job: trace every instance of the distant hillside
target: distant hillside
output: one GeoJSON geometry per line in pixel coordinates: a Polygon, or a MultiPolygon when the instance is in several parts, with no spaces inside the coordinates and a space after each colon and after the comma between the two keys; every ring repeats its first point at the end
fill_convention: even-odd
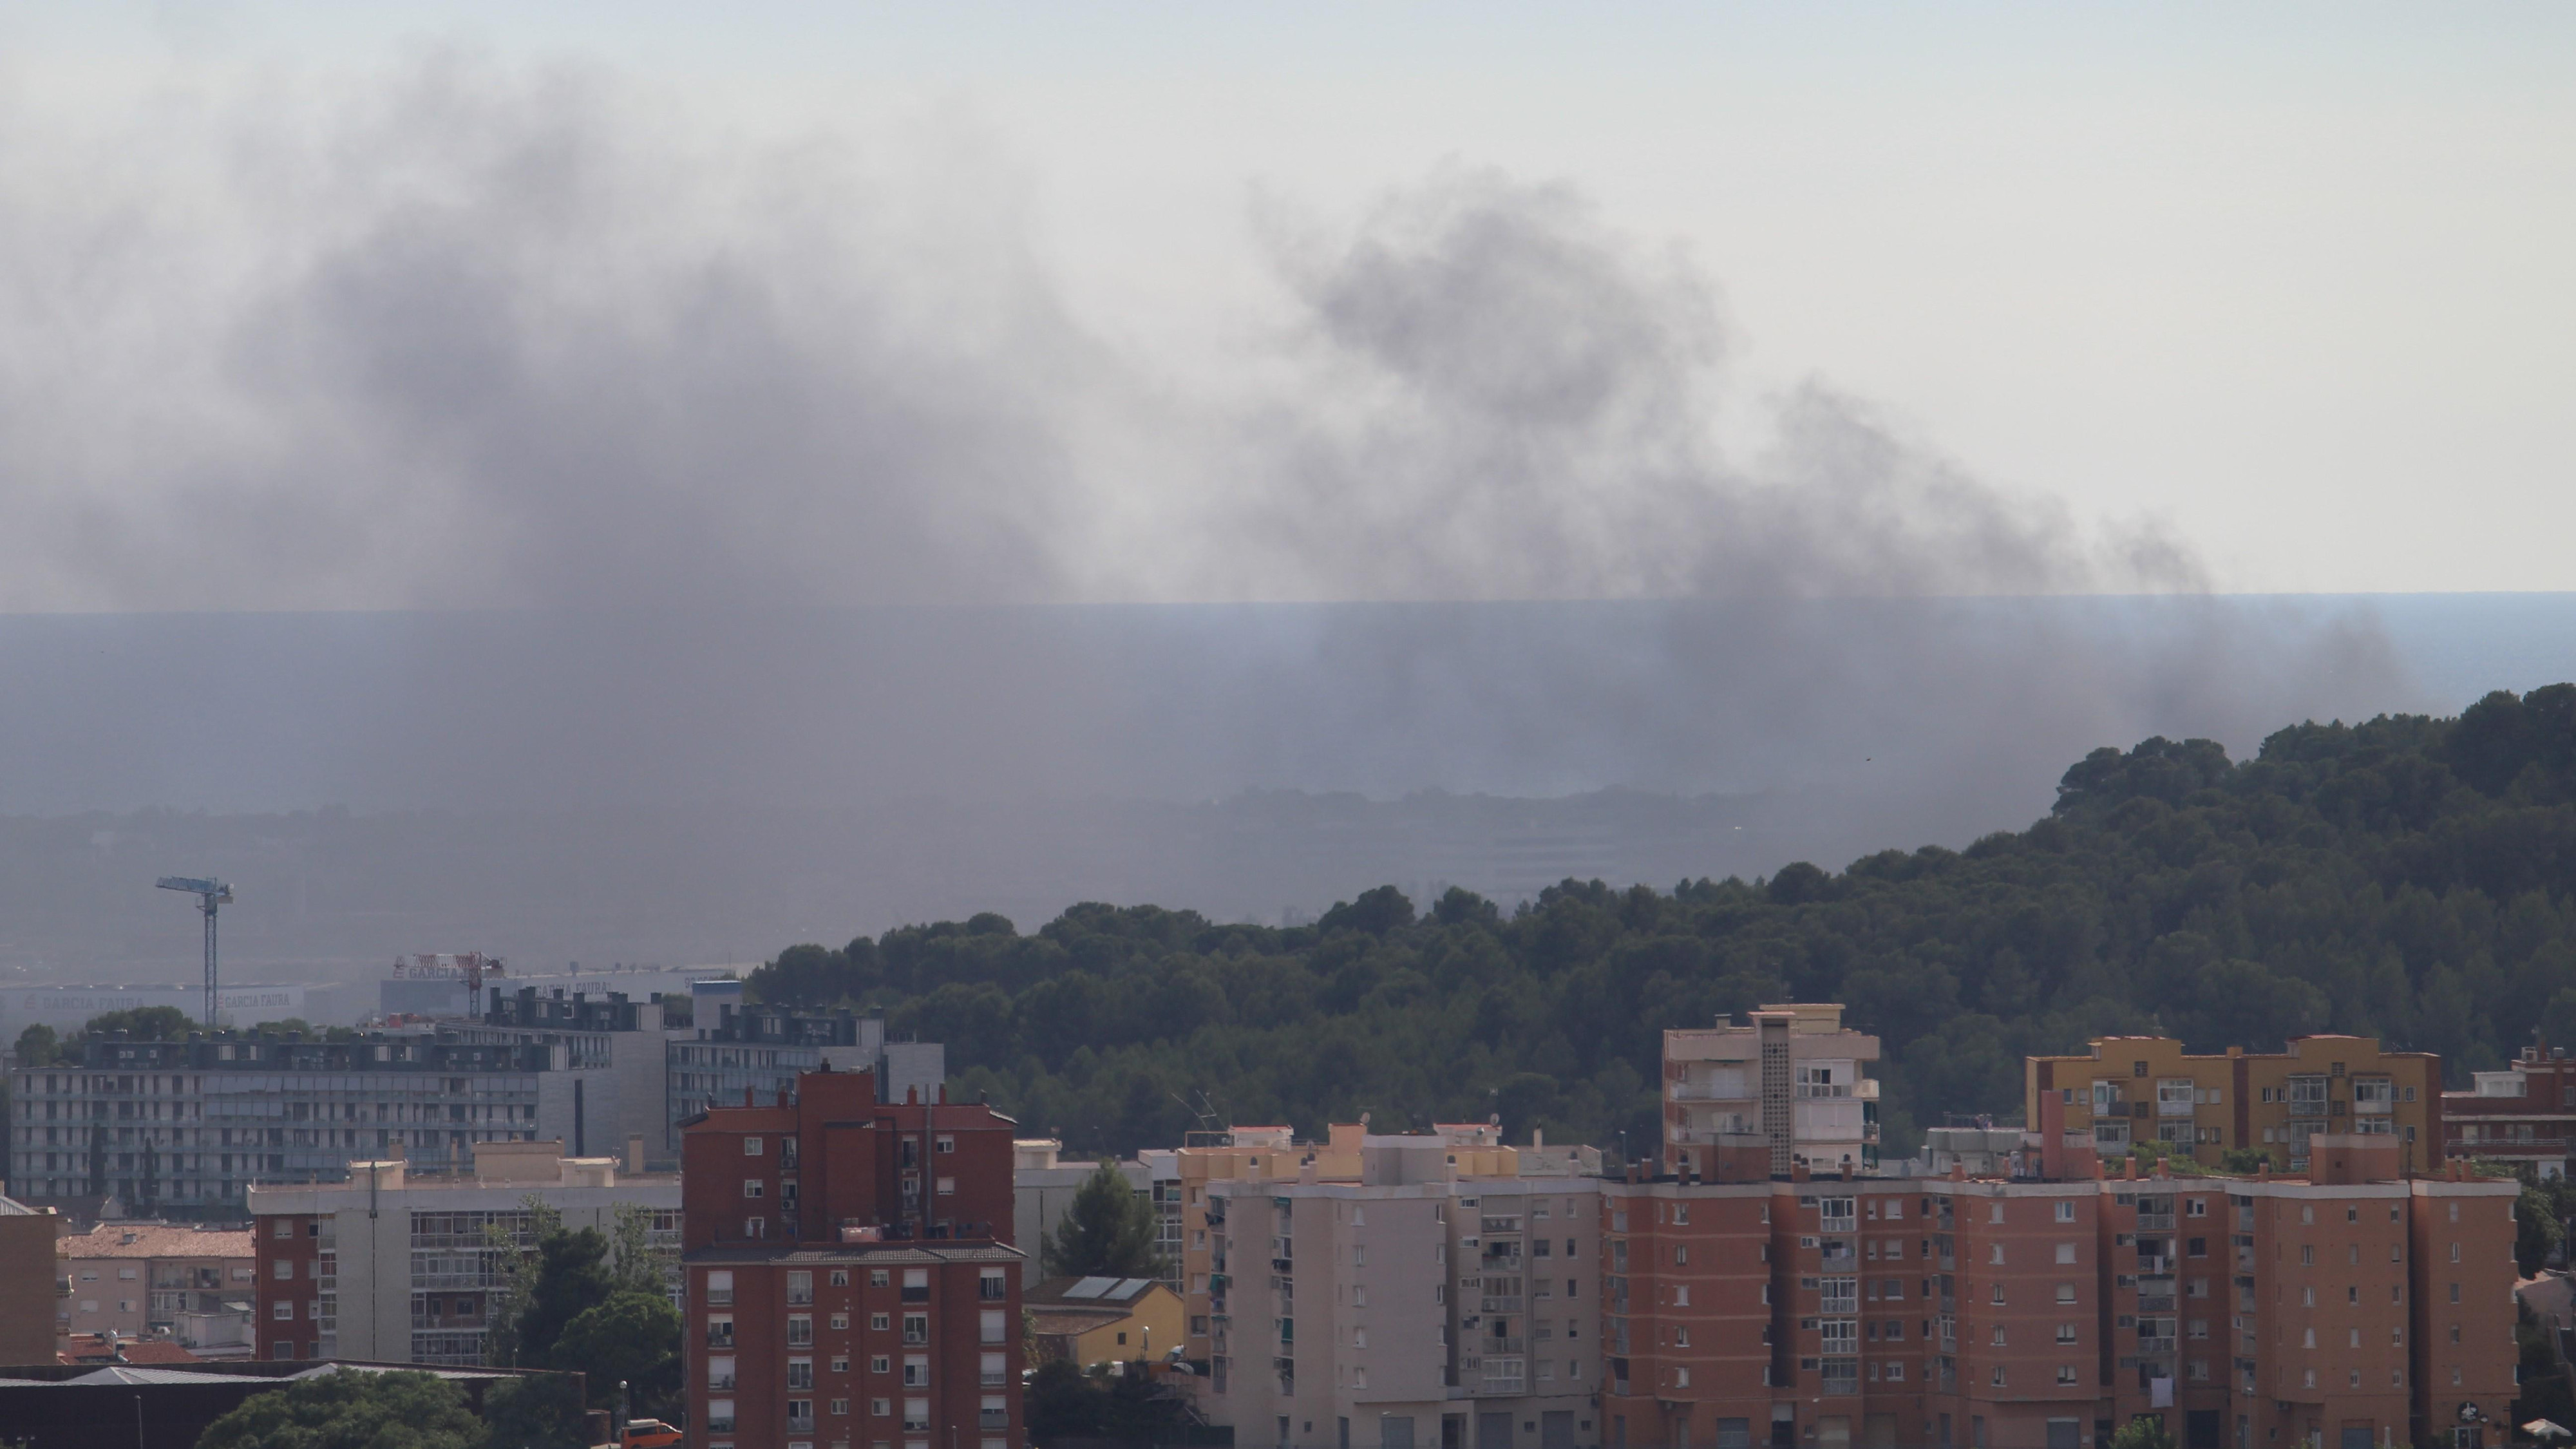
{"type": "Polygon", "coordinates": [[[2018,1113],[2020,1055],[2065,1050],[2096,1033],[2167,1031],[2204,1050],[2333,1029],[2442,1053],[2454,1078],[2503,1060],[2539,1032],[2576,1043],[2576,685],[2490,695],[2455,719],[2406,716],[2280,730],[2242,764],[2206,739],[2097,750],[2065,772],[2052,813],[2022,832],[1990,835],[1966,849],[1885,850],[1834,874],[1800,862],[1766,879],[1686,880],[1669,892],[1568,881],[1513,915],[1455,889],[1427,909],[1384,886],[1293,930],[1214,924],[1190,912],[1080,905],[1026,936],[997,914],[785,951],[752,979],[767,1000],[886,1005],[898,1026],[944,1042],[963,1085],[1078,1146],[1126,1149],[1178,1140],[1203,1108],[1219,1122],[1290,1122],[1307,1131],[1369,1110],[1380,1125],[1503,1116],[1508,1130],[1640,1147],[1654,1139],[1659,1032],[1772,1000],[1841,1000],[1888,1044],[1887,1151],[1898,1155],[1945,1112],[2018,1113]]]}

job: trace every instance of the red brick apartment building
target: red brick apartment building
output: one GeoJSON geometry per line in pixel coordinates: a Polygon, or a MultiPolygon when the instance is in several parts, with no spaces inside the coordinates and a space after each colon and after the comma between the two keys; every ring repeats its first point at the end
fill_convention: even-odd
{"type": "Polygon", "coordinates": [[[1765,1146],[1692,1156],[1683,1175],[1605,1184],[1604,1405],[1607,1449],[1898,1449],[2098,1449],[2129,1418],[2156,1414],[2186,1449],[2339,1449],[2503,1444],[2514,1391],[2512,1182],[2403,1177],[2392,1138],[2322,1134],[2307,1177],[2104,1177],[2089,1137],[2058,1124],[2056,1151],[2035,1148],[2027,1175],[2009,1179],[1768,1176],[1765,1146]]]}
{"type": "Polygon", "coordinates": [[[682,1125],[683,1239],[688,1321],[685,1332],[690,1449],[1015,1449],[1025,1442],[1019,1382],[1021,1254],[1012,1246],[1012,1121],[985,1106],[913,1101],[879,1105],[870,1072],[802,1074],[791,1100],[714,1109],[682,1125]]]}

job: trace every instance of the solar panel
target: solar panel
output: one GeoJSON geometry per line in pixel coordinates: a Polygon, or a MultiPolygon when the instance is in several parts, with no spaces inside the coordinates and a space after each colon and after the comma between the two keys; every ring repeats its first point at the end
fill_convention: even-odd
{"type": "Polygon", "coordinates": [[[1084,1278],[1064,1291],[1063,1297],[1067,1299],[1089,1299],[1101,1297],[1117,1284],[1118,1280],[1106,1277],[1094,1276],[1084,1278]]]}

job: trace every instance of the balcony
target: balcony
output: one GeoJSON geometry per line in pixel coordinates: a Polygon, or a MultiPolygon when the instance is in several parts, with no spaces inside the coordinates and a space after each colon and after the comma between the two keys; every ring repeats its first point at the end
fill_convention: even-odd
{"type": "Polygon", "coordinates": [[[997,1388],[1007,1386],[1008,1375],[1007,1370],[999,1368],[985,1368],[980,1372],[979,1385],[985,1388],[997,1388]]]}
{"type": "Polygon", "coordinates": [[[1488,1313],[1518,1313],[1523,1311],[1524,1300],[1521,1296],[1507,1295],[1495,1295],[1481,1297],[1481,1311],[1488,1313]]]}
{"type": "Polygon", "coordinates": [[[1524,1394],[1527,1390],[1527,1380],[1525,1375],[1516,1375],[1509,1377],[1497,1377],[1490,1374],[1477,1382],[1472,1392],[1480,1396],[1514,1396],[1524,1394]]]}
{"type": "Polygon", "coordinates": [[[733,1325],[729,1323],[711,1324],[707,1327],[706,1346],[711,1349],[732,1349],[735,1344],[733,1325]]]}
{"type": "Polygon", "coordinates": [[[980,1409],[978,1418],[979,1428],[988,1432],[1008,1430],[1010,1422],[1007,1409],[980,1409]]]}
{"type": "Polygon", "coordinates": [[[2167,1336],[2154,1338],[2142,1337],[2138,1340],[2138,1353],[2140,1357],[2169,1356],[2175,1353],[2178,1345],[2175,1337],[2167,1336]]]}
{"type": "Polygon", "coordinates": [[[2137,1227],[2140,1232],[2170,1232],[2176,1228],[2175,1214],[2170,1211],[2152,1212],[2142,1210],[2137,1215],[2137,1227]]]}
{"type": "Polygon", "coordinates": [[[1486,1355],[1517,1356],[1526,1353],[1526,1339],[1519,1337],[1490,1337],[1473,1341],[1486,1355]]]}

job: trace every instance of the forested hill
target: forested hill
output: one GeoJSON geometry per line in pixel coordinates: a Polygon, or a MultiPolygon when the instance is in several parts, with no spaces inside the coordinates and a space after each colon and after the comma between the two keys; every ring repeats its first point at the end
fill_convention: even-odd
{"type": "Polygon", "coordinates": [[[1950,1112],[2018,1116],[2021,1055],[2072,1049],[2093,1033],[2168,1031],[2199,1049],[2274,1048],[2290,1033],[2345,1030],[2443,1054],[2453,1077],[2501,1062],[2539,1031],[2576,1044],[2576,685],[2486,697],[2456,719],[2400,717],[2282,729],[2242,764],[2205,739],[2098,749],[2067,771],[2048,817],[1957,851],[1888,849],[1833,874],[1801,862],[1765,880],[1687,880],[1668,892],[1569,881],[1510,914],[1459,890],[1418,909],[1390,886],[1336,907],[1309,928],[1225,925],[1149,906],[1080,905],[1028,936],[998,915],[901,929],[843,947],[793,946],[751,978],[762,1000],[884,1006],[895,1030],[947,1043],[953,1080],[1080,1148],[1175,1144],[1204,1107],[1218,1123],[1292,1123],[1304,1132],[1369,1110],[1382,1128],[1502,1114],[1508,1131],[1638,1148],[1654,1140],[1659,1032],[1775,1000],[1841,1001],[1889,1047],[1885,1115],[1890,1156],[1950,1112]]]}

